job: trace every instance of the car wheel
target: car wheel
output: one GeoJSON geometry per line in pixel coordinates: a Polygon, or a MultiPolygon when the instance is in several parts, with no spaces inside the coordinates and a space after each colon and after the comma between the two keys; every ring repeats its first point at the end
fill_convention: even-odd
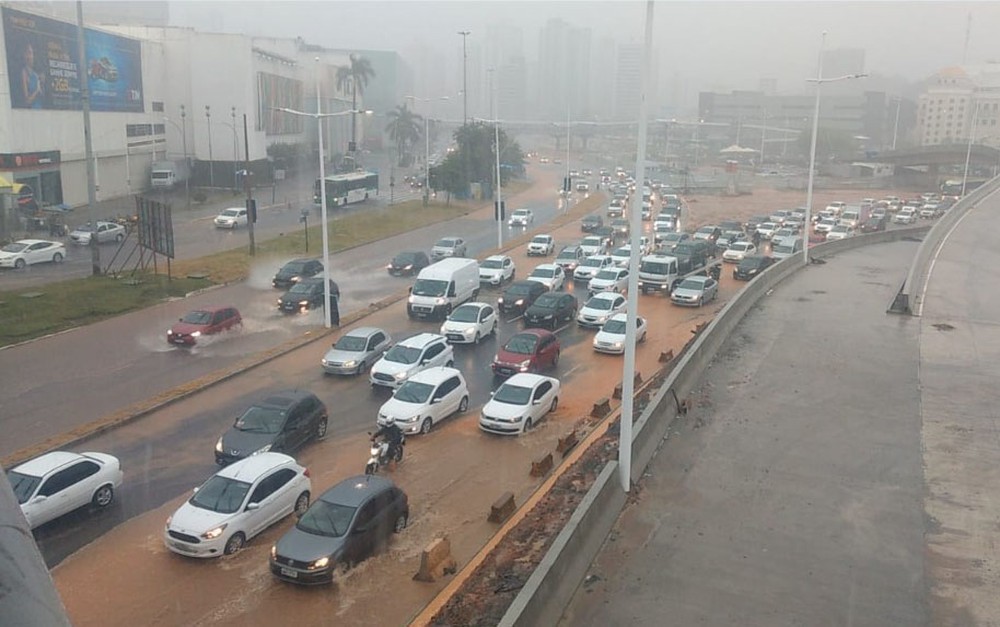
{"type": "Polygon", "coordinates": [[[115,240],[116,242],[121,243],[124,239],[124,234],[120,233],[116,235],[115,240]]]}
{"type": "Polygon", "coordinates": [[[552,367],[554,368],[558,365],[560,354],[560,352],[557,352],[554,357],[552,361],[552,367]]]}
{"type": "Polygon", "coordinates": [[[511,281],[515,280],[516,276],[516,270],[513,270],[512,272],[509,280],[511,281]]]}
{"type": "Polygon", "coordinates": [[[473,343],[477,345],[480,341],[481,337],[479,332],[478,331],[475,335],[473,343]]]}
{"type": "Polygon", "coordinates": [[[550,413],[556,411],[558,407],[558,397],[554,397],[549,410],[550,413]]]}
{"type": "Polygon", "coordinates": [[[446,367],[450,368],[454,367],[454,362],[453,360],[449,360],[445,365],[446,367]]]}
{"type": "Polygon", "coordinates": [[[469,397],[465,395],[462,399],[458,408],[458,413],[464,413],[467,411],[469,403],[469,397]]]}
{"type": "Polygon", "coordinates": [[[355,373],[356,375],[360,375],[364,373],[366,371],[367,367],[367,362],[363,359],[360,364],[359,364],[355,373]]]}
{"type": "Polygon", "coordinates": [[[103,508],[106,507],[112,503],[114,499],[114,491],[112,485],[103,485],[94,494],[92,500],[93,505],[99,508],[103,508]]]}
{"type": "Polygon", "coordinates": [[[433,426],[433,421],[430,417],[426,417],[423,422],[422,421],[420,432],[425,435],[429,433],[433,426]]]}
{"type": "Polygon", "coordinates": [[[321,440],[325,438],[327,433],[328,425],[328,417],[323,417],[318,424],[316,430],[316,440],[321,440]]]}
{"type": "Polygon", "coordinates": [[[393,529],[394,533],[398,534],[402,532],[406,527],[408,523],[408,518],[407,514],[403,513],[398,516],[395,521],[393,529]]]}
{"type": "Polygon", "coordinates": [[[64,257],[62,253],[57,252],[53,256],[52,261],[57,264],[62,262],[64,259],[64,257]]]}
{"type": "Polygon", "coordinates": [[[527,432],[531,430],[533,425],[531,418],[527,418],[524,427],[523,432],[527,432]]]}
{"type": "Polygon", "coordinates": [[[495,321],[493,325],[491,330],[491,334],[496,335],[498,327],[498,323],[495,321]]]}
{"type": "Polygon", "coordinates": [[[14,267],[19,270],[24,268],[26,265],[26,263],[24,259],[17,259],[15,262],[14,267]]]}
{"type": "Polygon", "coordinates": [[[246,543],[245,535],[241,532],[237,532],[230,537],[227,541],[224,548],[224,555],[231,555],[238,552],[243,549],[246,543]]]}
{"type": "Polygon", "coordinates": [[[297,517],[301,517],[308,509],[310,502],[310,493],[307,491],[300,494],[295,502],[294,513],[297,517]]]}

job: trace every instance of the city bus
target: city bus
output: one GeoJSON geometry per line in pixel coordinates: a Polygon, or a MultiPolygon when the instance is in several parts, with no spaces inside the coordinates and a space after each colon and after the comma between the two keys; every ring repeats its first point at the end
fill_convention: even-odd
{"type": "MultiPolygon", "coordinates": [[[[370,197],[378,195],[378,174],[371,172],[357,172],[327,176],[325,179],[326,183],[327,208],[333,208],[351,203],[365,201],[370,197]]],[[[314,186],[314,205],[321,205],[321,196],[320,181],[318,178],[314,186]]]]}
{"type": "MultiPolygon", "coordinates": [[[[956,179],[952,180],[948,180],[941,184],[940,188],[942,196],[956,198],[961,197],[963,184],[962,179],[956,179]]],[[[968,179],[965,183],[965,192],[969,193],[982,185],[987,181],[984,179],[968,179]]]]}

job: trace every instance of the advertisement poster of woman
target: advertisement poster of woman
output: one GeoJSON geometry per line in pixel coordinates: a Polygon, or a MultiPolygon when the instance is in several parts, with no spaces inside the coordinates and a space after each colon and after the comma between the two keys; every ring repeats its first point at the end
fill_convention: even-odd
{"type": "Polygon", "coordinates": [[[34,68],[34,62],[35,58],[33,46],[29,43],[24,46],[23,51],[23,65],[21,71],[20,81],[21,89],[19,94],[21,98],[21,105],[26,108],[42,109],[43,86],[43,82],[41,78],[34,68]]]}

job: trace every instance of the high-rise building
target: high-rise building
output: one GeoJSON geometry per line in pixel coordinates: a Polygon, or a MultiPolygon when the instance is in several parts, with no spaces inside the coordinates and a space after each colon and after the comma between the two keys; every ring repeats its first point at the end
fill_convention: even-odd
{"type": "Polygon", "coordinates": [[[591,75],[587,83],[590,89],[590,97],[591,111],[596,119],[611,119],[614,109],[614,84],[616,45],[614,40],[609,37],[600,37],[595,43],[592,51],[591,62],[591,75]]]}
{"type": "Polygon", "coordinates": [[[920,145],[967,143],[971,136],[974,142],[994,146],[1000,146],[1000,63],[981,66],[946,67],[929,80],[925,90],[918,98],[917,131],[920,145]]]}
{"type": "MultiPolygon", "coordinates": [[[[639,101],[643,44],[620,44],[617,49],[615,68],[614,97],[614,112],[613,117],[618,120],[637,120],[639,111],[639,101]]],[[[652,72],[650,76],[656,76],[652,72]]]]}
{"type": "Polygon", "coordinates": [[[590,29],[573,27],[561,19],[553,18],[548,21],[540,34],[538,68],[535,95],[536,105],[535,110],[545,119],[556,121],[565,119],[568,111],[574,119],[589,118],[593,116],[590,100],[591,68],[591,44],[592,34],[590,29]]]}

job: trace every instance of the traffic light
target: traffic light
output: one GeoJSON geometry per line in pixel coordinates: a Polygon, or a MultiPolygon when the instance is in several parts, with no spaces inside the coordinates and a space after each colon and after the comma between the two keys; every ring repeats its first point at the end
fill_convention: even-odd
{"type": "Polygon", "coordinates": [[[569,193],[571,191],[571,187],[572,181],[571,177],[564,177],[563,182],[563,192],[569,193]]]}
{"type": "Polygon", "coordinates": [[[495,221],[501,222],[505,220],[505,201],[495,201],[495,221]]]}
{"type": "Polygon", "coordinates": [[[246,204],[248,219],[250,222],[255,224],[257,221],[257,208],[255,199],[247,199],[246,204]]]}

